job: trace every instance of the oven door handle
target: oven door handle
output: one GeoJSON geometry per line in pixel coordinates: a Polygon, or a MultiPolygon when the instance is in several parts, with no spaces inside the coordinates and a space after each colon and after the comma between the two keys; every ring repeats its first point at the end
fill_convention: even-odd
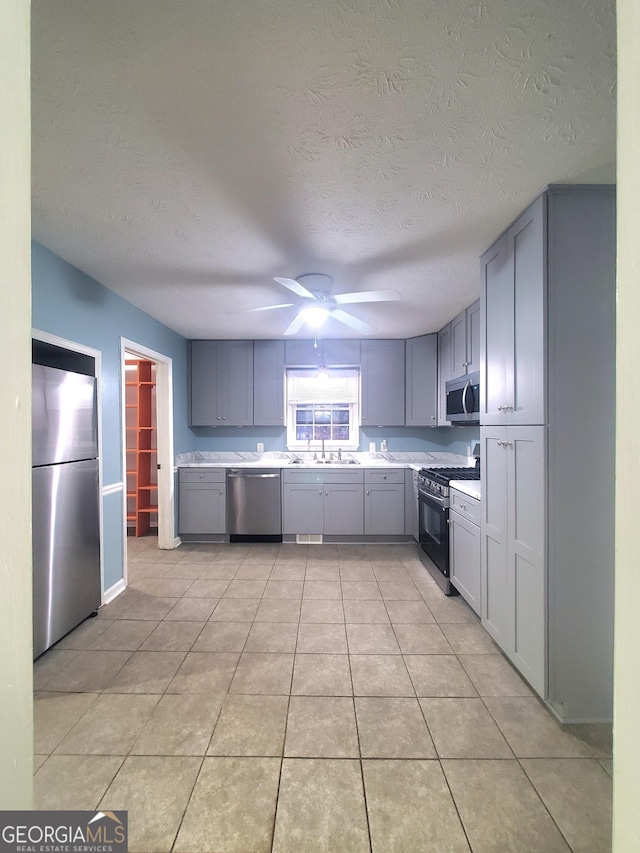
{"type": "Polygon", "coordinates": [[[429,494],[419,489],[418,491],[419,497],[420,497],[427,502],[430,502],[438,506],[439,508],[446,509],[446,499],[444,498],[429,494]]]}

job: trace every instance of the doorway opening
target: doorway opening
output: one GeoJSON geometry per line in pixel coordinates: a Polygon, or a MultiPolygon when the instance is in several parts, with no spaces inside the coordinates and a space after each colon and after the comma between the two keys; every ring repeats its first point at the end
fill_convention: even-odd
{"type": "Polygon", "coordinates": [[[175,535],[173,451],[173,417],[172,362],[170,358],[134,342],[121,338],[122,427],[123,467],[126,489],[123,518],[125,544],[130,537],[156,536],[159,549],[172,549],[178,544],[175,535]]]}
{"type": "Polygon", "coordinates": [[[157,448],[156,378],[156,364],[149,360],[125,358],[125,387],[126,509],[127,535],[137,537],[153,534],[157,535],[158,517],[157,448]]]}

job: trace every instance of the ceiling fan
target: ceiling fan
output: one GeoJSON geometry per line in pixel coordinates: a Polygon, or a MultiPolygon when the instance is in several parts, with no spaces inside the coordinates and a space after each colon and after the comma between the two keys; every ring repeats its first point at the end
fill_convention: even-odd
{"type": "Polygon", "coordinates": [[[284,331],[284,335],[294,335],[306,322],[313,330],[320,328],[329,316],[350,327],[361,334],[370,334],[376,329],[368,323],[342,309],[340,305],[370,302],[392,301],[400,299],[399,293],[393,290],[365,291],[331,295],[332,277],[324,274],[306,274],[295,279],[276,277],[274,280],[303,299],[303,303],[285,303],[252,309],[248,311],[263,311],[293,307],[298,304],[300,309],[295,318],[284,331]]]}

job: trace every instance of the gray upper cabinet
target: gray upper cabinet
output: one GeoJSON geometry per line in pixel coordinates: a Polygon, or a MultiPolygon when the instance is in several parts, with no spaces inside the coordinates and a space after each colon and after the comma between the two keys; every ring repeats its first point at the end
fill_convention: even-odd
{"type": "Polygon", "coordinates": [[[366,340],[361,342],[361,426],[403,426],[405,422],[405,340],[366,340]]]}
{"type": "Polygon", "coordinates": [[[466,345],[467,373],[472,373],[480,370],[481,339],[481,302],[479,298],[477,301],[467,308],[465,313],[466,327],[466,345]]]}
{"type": "Polygon", "coordinates": [[[481,262],[484,297],[483,325],[481,331],[481,346],[484,356],[481,380],[481,423],[488,425],[533,425],[545,423],[544,373],[545,367],[545,270],[546,196],[540,196],[483,256],[481,262]]]}
{"type": "Polygon", "coordinates": [[[271,341],[255,340],[253,347],[253,421],[255,426],[284,426],[285,343],[282,341],[271,341]]]}
{"type": "Polygon", "coordinates": [[[285,361],[287,366],[296,367],[321,366],[359,366],[361,357],[359,340],[339,339],[318,340],[316,347],[313,340],[286,340],[285,345],[285,361]]]}
{"type": "Polygon", "coordinates": [[[478,370],[480,365],[480,300],[478,300],[459,314],[450,324],[452,365],[450,378],[456,378],[478,370]]]}
{"type": "Polygon", "coordinates": [[[466,334],[466,312],[463,311],[450,322],[451,338],[452,361],[451,378],[455,378],[467,374],[466,334]]]}
{"type": "Polygon", "coordinates": [[[253,424],[253,341],[226,340],[222,341],[191,341],[190,382],[191,393],[190,426],[241,426],[253,424]]]}
{"type": "Polygon", "coordinates": [[[452,378],[451,326],[451,324],[448,324],[438,332],[438,425],[451,425],[446,416],[446,382],[452,378]]]}
{"type": "Polygon", "coordinates": [[[406,426],[437,426],[438,382],[438,373],[437,369],[438,355],[438,334],[432,334],[406,340],[406,388],[405,392],[406,404],[406,426]]]}

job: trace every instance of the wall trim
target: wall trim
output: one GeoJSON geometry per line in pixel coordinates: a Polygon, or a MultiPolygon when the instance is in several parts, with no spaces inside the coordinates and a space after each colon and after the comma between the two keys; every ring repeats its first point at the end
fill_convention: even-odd
{"type": "Polygon", "coordinates": [[[123,577],[109,588],[110,589],[104,591],[102,602],[103,605],[110,603],[126,589],[126,583],[123,577]]]}
{"type": "MultiPolygon", "coordinates": [[[[156,402],[158,481],[158,549],[170,549],[174,548],[175,528],[174,460],[173,423],[173,358],[124,337],[120,337],[121,385],[122,471],[126,478],[126,379],[125,362],[128,356],[138,357],[156,363],[156,402]]],[[[125,499],[123,510],[123,556],[124,578],[128,579],[127,527],[126,514],[127,508],[125,499]]]]}
{"type": "Polygon", "coordinates": [[[124,488],[124,483],[121,481],[104,486],[103,485],[102,494],[104,498],[109,495],[123,492],[124,488]]]}

